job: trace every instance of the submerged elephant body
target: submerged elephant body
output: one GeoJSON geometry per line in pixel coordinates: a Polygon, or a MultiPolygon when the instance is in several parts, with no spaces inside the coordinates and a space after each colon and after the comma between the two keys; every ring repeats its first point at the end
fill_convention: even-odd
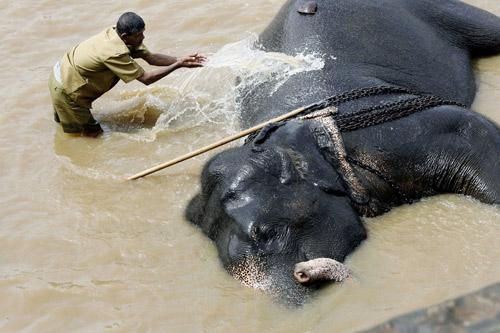
{"type": "MultiPolygon", "coordinates": [[[[219,153],[207,163],[202,174],[202,190],[189,204],[186,214],[189,220],[202,229],[217,245],[222,263],[234,275],[243,280],[266,280],[266,289],[298,303],[317,286],[313,283],[301,284],[302,275],[293,274],[296,264],[321,258],[341,262],[367,237],[360,216],[377,216],[396,206],[438,193],[459,193],[472,196],[486,203],[500,204],[500,130],[494,123],[468,109],[474,97],[475,87],[470,57],[500,53],[500,17],[453,0],[371,0],[323,0],[306,6],[311,13],[303,14],[304,1],[288,1],[260,37],[259,44],[265,50],[293,55],[311,52],[321,55],[325,63],[321,70],[296,74],[274,90],[275,82],[266,82],[242,94],[241,105],[242,127],[249,127],[299,107],[354,90],[377,86],[393,87],[394,90],[351,99],[338,106],[337,119],[352,117],[369,108],[395,103],[411,103],[420,91],[454,102],[431,106],[407,116],[342,132],[338,140],[325,134],[325,124],[315,119],[296,119],[266,127],[248,144],[219,153]]],[[[347,271],[340,266],[310,268],[315,272],[347,271]]]]}

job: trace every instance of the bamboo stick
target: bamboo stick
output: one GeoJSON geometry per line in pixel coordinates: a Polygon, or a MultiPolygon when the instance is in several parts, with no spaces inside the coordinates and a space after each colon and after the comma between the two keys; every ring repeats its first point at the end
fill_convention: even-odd
{"type": "Polygon", "coordinates": [[[233,135],[227,137],[216,142],[184,155],[176,158],[167,162],[160,164],[149,169],[145,170],[127,178],[127,180],[134,180],[148,175],[156,172],[165,168],[172,166],[181,162],[199,155],[240,138],[248,135],[261,129],[267,125],[273,123],[281,121],[292,117],[319,104],[320,103],[317,103],[304,107],[299,108],[280,116],[259,124],[251,128],[242,131],[233,135]]]}

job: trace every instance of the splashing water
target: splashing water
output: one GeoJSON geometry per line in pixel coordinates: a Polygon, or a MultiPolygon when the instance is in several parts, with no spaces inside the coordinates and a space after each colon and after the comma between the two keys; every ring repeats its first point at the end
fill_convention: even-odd
{"type": "Polygon", "coordinates": [[[248,90],[261,83],[271,80],[276,83],[271,95],[292,76],[301,72],[323,69],[324,62],[321,56],[313,53],[290,56],[281,53],[267,52],[255,48],[257,37],[254,35],[241,41],[227,45],[209,57],[204,67],[199,69],[172,73],[168,84],[122,92],[112,108],[106,107],[106,111],[98,114],[99,120],[105,123],[112,131],[119,132],[129,138],[138,141],[154,141],[158,134],[167,132],[171,133],[186,131],[200,126],[205,127],[214,125],[227,135],[238,131],[238,106],[236,99],[238,92],[248,90]]]}

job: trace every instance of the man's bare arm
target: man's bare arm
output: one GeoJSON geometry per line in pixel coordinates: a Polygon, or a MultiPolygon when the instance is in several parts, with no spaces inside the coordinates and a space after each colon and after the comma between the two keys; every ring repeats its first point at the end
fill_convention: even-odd
{"type": "Polygon", "coordinates": [[[179,64],[175,63],[170,65],[154,71],[146,72],[141,76],[136,79],[146,85],[149,85],[157,81],[166,76],[177,69],[180,68],[179,64]]]}
{"type": "Polygon", "coordinates": [[[154,71],[146,72],[136,80],[138,80],[146,85],[152,84],[157,81],[166,76],[177,69],[183,67],[187,68],[191,68],[202,67],[206,57],[195,54],[182,58],[176,59],[176,61],[170,65],[154,71]]]}
{"type": "Polygon", "coordinates": [[[157,53],[149,53],[151,54],[144,55],[143,58],[148,64],[156,66],[169,66],[175,63],[178,59],[175,57],[157,53]]]}

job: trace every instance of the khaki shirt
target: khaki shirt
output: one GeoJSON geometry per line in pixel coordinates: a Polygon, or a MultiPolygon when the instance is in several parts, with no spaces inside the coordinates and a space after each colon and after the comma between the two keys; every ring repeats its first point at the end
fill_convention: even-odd
{"type": "Polygon", "coordinates": [[[65,54],[61,62],[61,71],[62,89],[78,104],[84,107],[90,108],[93,101],[112,88],[120,79],[127,83],[134,80],[143,75],[144,70],[132,59],[142,57],[150,53],[143,44],[134,48],[128,48],[117,33],[115,27],[111,27],[92,37],[78,45],[65,54]]]}

